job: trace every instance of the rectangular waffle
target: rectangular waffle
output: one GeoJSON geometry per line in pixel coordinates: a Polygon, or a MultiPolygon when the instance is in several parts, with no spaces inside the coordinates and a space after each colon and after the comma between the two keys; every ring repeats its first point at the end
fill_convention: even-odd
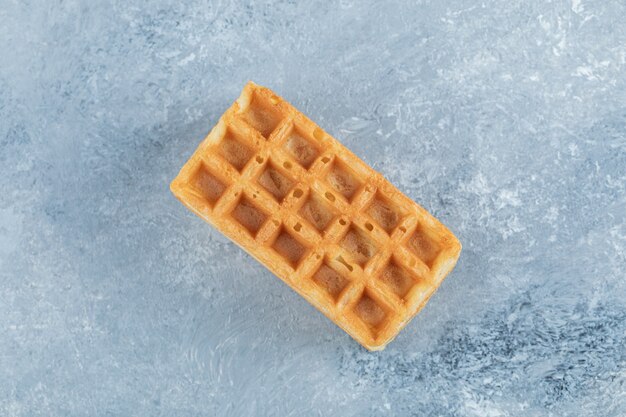
{"type": "Polygon", "coordinates": [[[424,305],[456,263],[461,249],[460,243],[452,233],[419,205],[412,201],[350,151],[288,103],[268,89],[249,82],[235,103],[226,111],[171,184],[171,190],[182,203],[245,250],[369,350],[382,350],[424,305]]]}

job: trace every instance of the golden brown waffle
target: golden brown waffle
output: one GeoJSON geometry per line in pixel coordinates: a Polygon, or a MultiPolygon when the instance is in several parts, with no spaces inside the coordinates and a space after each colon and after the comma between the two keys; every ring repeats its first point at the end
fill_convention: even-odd
{"type": "Polygon", "coordinates": [[[171,190],[181,202],[248,252],[370,351],[383,349],[424,305],[456,263],[462,246],[453,234],[420,206],[413,202],[346,148],[288,103],[268,89],[250,82],[245,87],[239,99],[229,108],[172,182],[171,190]]]}

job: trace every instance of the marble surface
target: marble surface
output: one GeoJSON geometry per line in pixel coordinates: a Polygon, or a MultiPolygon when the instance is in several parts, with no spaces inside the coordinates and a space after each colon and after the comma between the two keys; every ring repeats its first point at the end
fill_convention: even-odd
{"type": "Polygon", "coordinates": [[[152,1],[0,1],[0,415],[5,416],[517,416],[626,416],[626,4],[621,0],[406,1],[268,2],[152,1]],[[368,353],[276,278],[176,201],[167,186],[222,112],[233,102],[248,79],[275,89],[445,223],[457,234],[465,247],[457,267],[424,310],[384,352],[368,353]]]}

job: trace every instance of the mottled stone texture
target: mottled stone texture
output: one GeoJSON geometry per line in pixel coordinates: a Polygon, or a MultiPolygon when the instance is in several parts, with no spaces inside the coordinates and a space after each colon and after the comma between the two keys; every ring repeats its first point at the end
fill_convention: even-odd
{"type": "Polygon", "coordinates": [[[369,1],[244,3],[200,1],[0,1],[0,415],[5,416],[217,416],[625,416],[626,405],[626,4],[619,0],[408,1],[404,3],[369,1]],[[257,263],[173,199],[167,185],[223,111],[233,102],[248,79],[275,89],[445,223],[457,234],[465,247],[457,268],[423,311],[384,352],[368,353],[257,263]]]}

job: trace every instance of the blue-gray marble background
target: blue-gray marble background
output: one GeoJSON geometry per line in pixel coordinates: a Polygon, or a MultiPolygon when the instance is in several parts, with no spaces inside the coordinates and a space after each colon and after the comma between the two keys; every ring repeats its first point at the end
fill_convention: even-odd
{"type": "Polygon", "coordinates": [[[626,416],[626,2],[618,0],[510,0],[275,2],[91,0],[0,0],[0,416],[600,416],[626,416]],[[268,271],[178,203],[168,191],[168,183],[249,79],[271,88],[285,97],[452,229],[465,246],[457,267],[426,307],[384,352],[368,353],[268,271]]]}

